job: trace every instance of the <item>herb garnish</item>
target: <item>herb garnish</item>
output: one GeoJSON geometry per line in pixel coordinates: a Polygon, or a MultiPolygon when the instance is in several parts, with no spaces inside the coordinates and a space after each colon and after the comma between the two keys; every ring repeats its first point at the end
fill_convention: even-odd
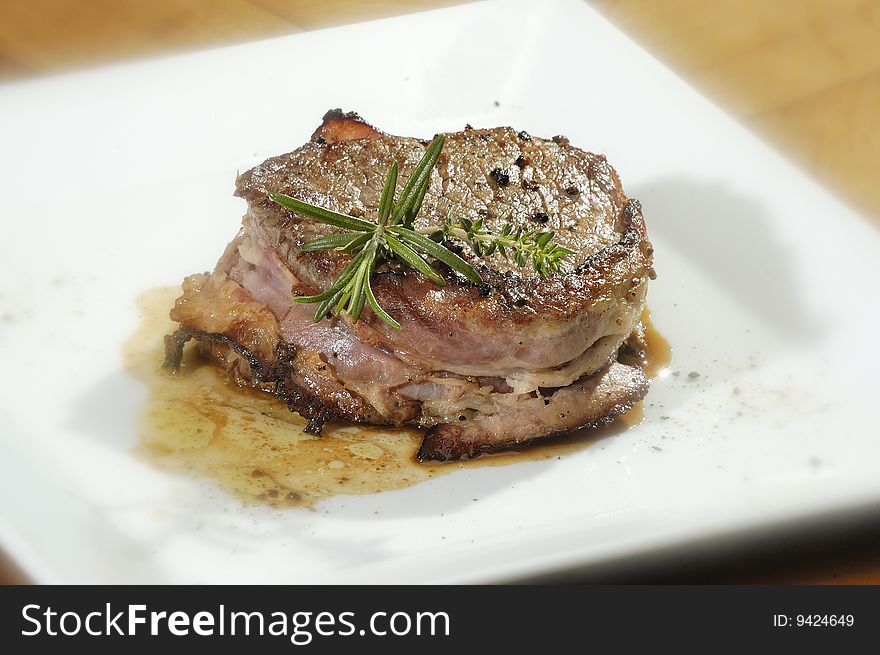
{"type": "Polygon", "coordinates": [[[431,238],[438,241],[443,241],[453,237],[457,237],[468,242],[477,256],[488,256],[497,252],[506,259],[512,259],[520,268],[530,262],[535,270],[545,277],[561,270],[561,258],[574,252],[558,244],[552,243],[554,232],[535,230],[527,231],[508,223],[503,226],[500,234],[494,234],[483,228],[483,218],[473,221],[466,218],[455,220],[448,216],[443,227],[431,233],[431,238]]]}
{"type": "Polygon", "coordinates": [[[397,330],[401,326],[377,302],[370,283],[371,276],[384,260],[396,259],[418,271],[440,287],[447,282],[421,255],[426,255],[442,262],[475,284],[482,284],[482,279],[473,267],[441,243],[453,236],[467,241],[477,256],[486,256],[496,253],[523,266],[529,263],[543,276],[559,271],[561,258],[574,252],[552,242],[555,233],[535,230],[525,231],[507,223],[498,236],[483,228],[483,219],[474,221],[464,218],[455,221],[449,216],[443,226],[426,231],[430,236],[413,229],[413,222],[421,208],[430,180],[431,173],[444,144],[445,137],[439,134],[432,142],[406,182],[396,201],[394,197],[398,175],[398,163],[393,162],[386,177],[379,204],[377,221],[373,222],[339,213],[278,193],[268,194],[272,200],[289,210],[345,231],[317,238],[304,244],[303,251],[310,252],[334,249],[354,256],[330,288],[320,294],[294,297],[295,302],[319,303],[313,319],[318,322],[329,315],[345,311],[353,322],[357,322],[366,303],[379,318],[397,330]]]}

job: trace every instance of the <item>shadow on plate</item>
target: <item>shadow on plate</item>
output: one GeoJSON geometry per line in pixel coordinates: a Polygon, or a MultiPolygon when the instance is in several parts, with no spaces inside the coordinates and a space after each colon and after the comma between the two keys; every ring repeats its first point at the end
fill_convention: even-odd
{"type": "Polygon", "coordinates": [[[880,549],[880,504],[873,502],[752,527],[748,529],[729,531],[659,547],[652,551],[542,574],[528,579],[516,579],[509,582],[552,584],[821,584],[875,584],[880,581],[880,570],[877,566],[880,549]]]}
{"type": "Polygon", "coordinates": [[[630,196],[639,199],[642,203],[650,235],[661,238],[664,246],[674,248],[676,253],[717,284],[762,325],[766,326],[782,338],[800,341],[811,341],[822,331],[819,318],[807,308],[795,272],[791,251],[777,233],[767,212],[754,200],[720,185],[699,183],[678,178],[665,178],[627,190],[630,196]]]}

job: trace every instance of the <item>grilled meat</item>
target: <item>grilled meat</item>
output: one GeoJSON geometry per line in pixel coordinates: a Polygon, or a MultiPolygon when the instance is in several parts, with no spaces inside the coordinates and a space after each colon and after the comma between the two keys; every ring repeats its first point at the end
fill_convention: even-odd
{"type": "Polygon", "coordinates": [[[290,153],[269,159],[238,177],[236,194],[249,204],[242,226],[211,274],[189,276],[171,315],[182,328],[168,339],[168,364],[175,367],[186,339],[198,339],[204,352],[226,368],[237,382],[275,393],[306,418],[316,434],[327,420],[346,420],[382,425],[414,425],[428,429],[419,459],[447,460],[471,457],[612,419],[645,395],[649,383],[640,369],[617,362],[617,351],[638,325],[652,268],[652,251],[638,202],[625,197],[617,176],[604,157],[577,149],[560,136],[546,141],[509,128],[471,129],[448,134],[414,227],[439,226],[447,216],[482,218],[489,229],[499,232],[504,223],[555,231],[557,242],[575,252],[564,260],[562,273],[546,277],[498,257],[477,257],[464,242],[449,244],[479,272],[485,284],[474,285],[438,262],[433,264],[448,282],[439,288],[416,271],[388,268],[374,274],[372,286],[380,303],[402,326],[396,331],[366,310],[356,325],[344,316],[313,323],[314,307],[292,302],[293,297],[327,289],[349,260],[339,251],[302,252],[303,243],[335,230],[286,210],[267,197],[273,191],[356,216],[374,216],[388,166],[397,160],[404,180],[423,154],[427,141],[383,134],[357,116],[330,111],[309,142],[290,153]]]}

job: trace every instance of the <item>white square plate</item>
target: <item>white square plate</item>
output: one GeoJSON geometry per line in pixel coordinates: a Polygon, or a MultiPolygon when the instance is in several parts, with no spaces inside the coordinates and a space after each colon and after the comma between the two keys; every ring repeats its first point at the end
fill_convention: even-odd
{"type": "Polygon", "coordinates": [[[628,556],[840,509],[875,507],[880,499],[876,338],[880,243],[877,232],[673,75],[582,3],[570,2],[488,2],[160,60],[0,86],[0,210],[5,231],[0,250],[0,359],[4,363],[0,399],[0,540],[4,549],[39,582],[421,582],[502,580],[628,556]],[[209,269],[237,228],[244,203],[231,197],[235,172],[303,143],[327,108],[355,110],[387,132],[430,137],[434,132],[508,124],[544,137],[563,132],[576,145],[609,155],[631,197],[641,199],[656,252],[657,278],[648,295],[656,324],[674,346],[673,375],[654,383],[641,425],[566,458],[460,471],[405,490],[325,500],[316,512],[247,506],[212,485],[155,469],[135,456],[135,422],[147,392],[122,369],[120,346],[139,322],[133,299],[146,288],[175,284],[190,272],[209,269]]]}

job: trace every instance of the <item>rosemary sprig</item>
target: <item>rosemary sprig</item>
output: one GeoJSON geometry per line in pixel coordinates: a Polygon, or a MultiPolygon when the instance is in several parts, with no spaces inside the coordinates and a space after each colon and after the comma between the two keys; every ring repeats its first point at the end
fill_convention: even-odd
{"type": "Polygon", "coordinates": [[[544,276],[559,272],[561,268],[561,259],[574,251],[552,242],[555,235],[553,231],[525,230],[506,222],[499,234],[494,234],[483,227],[484,219],[471,220],[467,218],[455,219],[448,215],[442,228],[433,231],[430,238],[441,242],[453,237],[467,241],[477,256],[488,256],[497,253],[521,267],[530,262],[535,270],[544,276]]]}
{"type": "Polygon", "coordinates": [[[560,269],[560,259],[573,252],[552,242],[553,232],[524,231],[507,224],[498,236],[484,229],[482,221],[448,219],[442,228],[430,230],[431,238],[411,228],[421,208],[429,185],[431,174],[446,138],[439,134],[431,143],[405,183],[396,201],[394,197],[398,179],[398,163],[393,162],[386,177],[380,200],[376,222],[360,219],[307,203],[280,193],[269,193],[270,198],[283,207],[313,220],[339,228],[345,231],[316,238],[303,245],[303,252],[334,250],[352,255],[352,259],[328,289],[316,295],[294,297],[295,302],[316,303],[315,322],[345,311],[353,323],[358,321],[366,304],[384,322],[396,329],[401,325],[380,306],[371,287],[371,276],[385,260],[395,259],[418,271],[440,287],[447,282],[422,255],[438,260],[477,285],[483,281],[473,267],[441,243],[455,236],[467,241],[479,257],[497,252],[506,258],[511,257],[521,267],[530,262],[543,277],[560,269]]]}

